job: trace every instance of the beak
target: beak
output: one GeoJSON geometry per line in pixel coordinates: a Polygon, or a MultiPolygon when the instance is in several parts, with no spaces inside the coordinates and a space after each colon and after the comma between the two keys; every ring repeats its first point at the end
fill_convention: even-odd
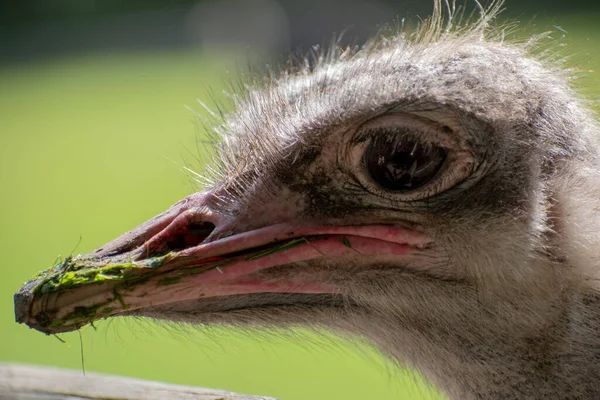
{"type": "Polygon", "coordinates": [[[291,277],[286,280],[267,281],[256,277],[254,273],[274,267],[325,258],[345,259],[350,263],[358,258],[395,257],[407,255],[413,250],[427,245],[428,240],[422,232],[397,226],[381,225],[341,226],[323,226],[292,222],[278,223],[247,231],[239,231],[240,222],[234,219],[229,220],[210,210],[210,193],[199,192],[184,199],[161,214],[87,255],[67,258],[26,282],[15,295],[15,313],[17,321],[47,334],[52,334],[75,330],[96,320],[172,303],[210,297],[257,293],[340,293],[342,289],[331,283],[312,281],[303,277],[291,277]]]}

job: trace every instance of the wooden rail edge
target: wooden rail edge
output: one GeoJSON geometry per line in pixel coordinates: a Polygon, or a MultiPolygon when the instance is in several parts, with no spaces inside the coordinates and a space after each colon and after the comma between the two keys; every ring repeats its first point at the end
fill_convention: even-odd
{"type": "Polygon", "coordinates": [[[0,363],[0,400],[89,400],[93,399],[120,400],[172,400],[177,399],[188,400],[277,400],[269,397],[245,395],[226,391],[170,384],[123,377],[88,373],[84,377],[80,371],[72,371],[59,368],[0,363]]]}

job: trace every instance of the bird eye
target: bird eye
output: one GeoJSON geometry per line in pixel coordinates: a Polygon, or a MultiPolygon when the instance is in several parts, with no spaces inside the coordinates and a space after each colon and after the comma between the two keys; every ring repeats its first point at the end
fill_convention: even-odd
{"type": "Polygon", "coordinates": [[[364,154],[363,162],[371,178],[384,189],[395,192],[406,192],[421,187],[434,177],[441,168],[446,158],[447,152],[445,148],[429,143],[424,143],[407,135],[397,134],[393,135],[384,134],[373,137],[364,154]]]}

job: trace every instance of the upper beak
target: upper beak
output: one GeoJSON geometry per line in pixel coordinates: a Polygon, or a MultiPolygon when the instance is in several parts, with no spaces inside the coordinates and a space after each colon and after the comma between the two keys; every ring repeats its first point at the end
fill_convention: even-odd
{"type": "Polygon", "coordinates": [[[305,293],[337,293],[341,289],[330,283],[315,282],[301,278],[270,282],[252,278],[253,273],[268,268],[326,257],[346,258],[350,261],[359,257],[407,255],[416,247],[422,247],[428,243],[426,236],[421,232],[398,226],[377,225],[349,226],[327,226],[273,221],[272,225],[240,232],[238,221],[226,219],[210,210],[210,193],[196,193],[177,203],[163,213],[87,255],[67,258],[26,282],[15,295],[15,313],[17,321],[48,334],[75,330],[98,319],[164,304],[208,297],[248,293],[284,292],[305,293]]]}

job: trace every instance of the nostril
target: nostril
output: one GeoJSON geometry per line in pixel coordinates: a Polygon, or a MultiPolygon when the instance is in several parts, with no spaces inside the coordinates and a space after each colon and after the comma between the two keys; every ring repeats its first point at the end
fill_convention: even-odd
{"type": "Polygon", "coordinates": [[[167,252],[172,251],[180,251],[190,247],[194,247],[200,244],[212,233],[215,228],[214,224],[210,222],[192,222],[171,233],[165,240],[165,244],[167,252]]]}
{"type": "Polygon", "coordinates": [[[216,227],[214,223],[208,220],[213,219],[209,214],[200,212],[196,210],[188,210],[178,215],[171,223],[140,246],[138,248],[139,253],[138,259],[150,258],[163,256],[171,252],[177,252],[197,246],[207,240],[216,227]]]}

